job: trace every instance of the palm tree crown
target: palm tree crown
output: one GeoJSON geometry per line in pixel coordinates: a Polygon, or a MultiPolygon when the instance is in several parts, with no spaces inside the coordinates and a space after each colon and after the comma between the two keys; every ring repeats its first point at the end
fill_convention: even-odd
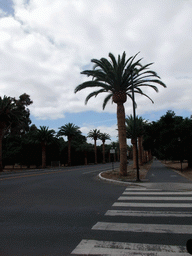
{"type": "Polygon", "coordinates": [[[67,123],[69,124],[65,124],[65,125],[60,127],[59,129],[59,133],[58,131],[57,136],[67,136],[69,140],[70,139],[71,139],[75,136],[79,134],[81,134],[80,127],[77,126],[72,123],[67,123]]]}
{"type": "Polygon", "coordinates": [[[111,140],[110,135],[106,133],[100,133],[99,138],[104,144],[106,140],[111,140]]]}
{"type": "Polygon", "coordinates": [[[91,139],[97,140],[100,136],[101,132],[100,134],[100,130],[94,129],[92,130],[90,130],[87,136],[89,138],[93,138],[91,139]]]}
{"type": "Polygon", "coordinates": [[[45,145],[54,140],[54,136],[55,132],[53,129],[49,130],[49,127],[44,126],[40,126],[40,129],[37,129],[36,132],[36,140],[42,143],[45,143],[45,145]]]}
{"type": "Polygon", "coordinates": [[[166,88],[166,86],[160,79],[156,72],[149,70],[149,68],[153,63],[148,64],[144,66],[140,63],[142,59],[140,59],[134,62],[134,60],[137,55],[133,56],[126,60],[126,53],[124,52],[121,58],[120,54],[117,61],[113,54],[109,52],[110,62],[105,58],[101,58],[100,60],[94,59],[90,60],[95,64],[92,70],[86,70],[80,73],[94,78],[90,81],[87,81],[79,85],[75,89],[75,93],[83,89],[90,87],[100,87],[100,89],[91,93],[86,97],[85,102],[87,105],[88,100],[92,97],[105,92],[109,93],[104,100],[103,105],[103,109],[104,109],[109,100],[113,97],[113,102],[117,103],[119,101],[126,102],[128,95],[132,100],[132,96],[131,92],[132,88],[132,83],[134,87],[134,92],[145,96],[153,102],[151,98],[142,91],[140,87],[147,86],[153,89],[158,92],[158,88],[153,84],[159,84],[166,88]],[[133,84],[132,82],[131,76],[133,79],[133,84]]]}
{"type": "Polygon", "coordinates": [[[42,168],[45,168],[46,166],[46,148],[47,144],[53,141],[55,137],[54,138],[55,131],[53,129],[49,130],[49,127],[44,126],[40,126],[40,129],[38,129],[35,131],[36,135],[35,133],[36,142],[40,142],[41,143],[42,151],[42,168]]]}

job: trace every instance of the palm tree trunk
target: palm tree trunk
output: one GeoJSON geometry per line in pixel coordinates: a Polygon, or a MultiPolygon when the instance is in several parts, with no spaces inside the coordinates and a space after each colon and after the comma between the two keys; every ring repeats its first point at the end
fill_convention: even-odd
{"type": "Polygon", "coordinates": [[[46,146],[44,142],[42,142],[42,168],[46,168],[46,146]]]}
{"type": "Polygon", "coordinates": [[[118,102],[117,105],[117,114],[118,128],[118,132],[120,148],[120,175],[125,176],[127,175],[127,151],[126,134],[125,117],[125,111],[124,106],[122,102],[118,102]]]}
{"type": "Polygon", "coordinates": [[[133,169],[136,169],[137,168],[136,155],[136,140],[132,138],[131,141],[131,142],[133,146],[133,169]]]}
{"type": "Polygon", "coordinates": [[[105,161],[105,142],[103,142],[103,164],[107,163],[105,161]]]}
{"type": "Polygon", "coordinates": [[[95,164],[97,164],[97,150],[96,143],[96,139],[94,139],[94,144],[95,158],[95,164]]]}
{"type": "Polygon", "coordinates": [[[71,166],[71,139],[72,138],[68,137],[68,166],[71,166]]]}

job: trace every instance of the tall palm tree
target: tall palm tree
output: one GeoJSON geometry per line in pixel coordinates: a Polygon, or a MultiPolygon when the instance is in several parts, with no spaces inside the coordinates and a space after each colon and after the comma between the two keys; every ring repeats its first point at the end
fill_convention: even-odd
{"type": "Polygon", "coordinates": [[[40,129],[37,129],[35,136],[36,140],[36,141],[41,143],[42,151],[42,168],[46,168],[46,148],[47,144],[53,141],[54,140],[54,136],[55,132],[53,129],[49,130],[49,127],[44,126],[40,126],[40,129]]]}
{"type": "Polygon", "coordinates": [[[105,58],[101,58],[100,60],[94,59],[90,61],[94,63],[93,70],[85,70],[80,73],[92,77],[92,80],[86,81],[79,85],[75,89],[75,93],[83,89],[88,88],[98,87],[100,89],[90,93],[86,98],[85,105],[91,97],[96,96],[101,93],[108,93],[103,103],[103,110],[110,99],[117,104],[117,113],[118,131],[120,147],[120,175],[127,175],[127,151],[126,136],[125,117],[125,113],[124,104],[127,100],[127,96],[132,100],[132,86],[134,91],[134,92],[145,96],[153,102],[151,98],[143,92],[141,88],[145,86],[150,87],[157,92],[158,88],[153,84],[158,84],[166,87],[164,83],[160,79],[156,72],[149,70],[149,66],[153,64],[141,65],[141,59],[134,62],[136,55],[131,57],[126,61],[126,53],[124,52],[122,56],[118,55],[118,59],[116,60],[113,54],[109,53],[110,61],[105,58]]]}
{"type": "Polygon", "coordinates": [[[111,140],[110,137],[110,135],[106,133],[100,133],[99,138],[102,142],[103,144],[103,163],[105,164],[106,163],[105,160],[105,141],[107,140],[111,140]]]}
{"type": "Polygon", "coordinates": [[[95,158],[95,164],[97,164],[97,151],[96,142],[98,138],[99,140],[100,134],[100,130],[94,129],[92,130],[90,130],[87,137],[90,138],[94,139],[94,144],[95,158]]]}
{"type": "Polygon", "coordinates": [[[77,126],[72,123],[69,123],[62,126],[59,128],[59,133],[58,131],[57,136],[67,136],[68,140],[68,166],[71,166],[71,142],[74,137],[79,135],[81,134],[80,127],[77,126]]]}

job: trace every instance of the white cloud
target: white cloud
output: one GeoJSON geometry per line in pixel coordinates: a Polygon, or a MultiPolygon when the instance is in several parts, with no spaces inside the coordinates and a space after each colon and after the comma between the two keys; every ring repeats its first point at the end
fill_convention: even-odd
{"type": "MultiPolygon", "coordinates": [[[[173,0],[167,1],[139,0],[135,1],[125,0],[98,0],[94,1],[86,0],[32,0],[27,3],[25,0],[14,0],[14,6],[15,16],[0,17],[0,77],[1,95],[18,96],[25,92],[29,94],[34,103],[30,108],[33,115],[40,119],[55,119],[64,117],[66,112],[75,113],[89,110],[102,111],[102,102],[104,97],[99,95],[96,99],[91,99],[85,107],[84,101],[90,89],[74,94],[74,88],[86,78],[79,73],[86,67],[90,67],[90,60],[94,58],[107,57],[109,52],[120,55],[125,50],[128,57],[133,55],[140,51],[139,57],[144,57],[143,63],[156,62],[151,68],[156,71],[167,85],[167,89],[161,88],[158,94],[149,89],[145,90],[155,102],[153,106],[147,98],[137,97],[139,115],[151,109],[160,110],[169,108],[184,109],[192,111],[192,104],[190,98],[192,91],[191,83],[192,79],[191,73],[192,67],[191,55],[192,35],[191,29],[192,25],[192,1],[185,1],[173,0]]],[[[109,103],[105,111],[112,113],[116,112],[116,106],[109,103]]],[[[132,113],[132,104],[129,102],[125,104],[127,114],[132,113]]]]}

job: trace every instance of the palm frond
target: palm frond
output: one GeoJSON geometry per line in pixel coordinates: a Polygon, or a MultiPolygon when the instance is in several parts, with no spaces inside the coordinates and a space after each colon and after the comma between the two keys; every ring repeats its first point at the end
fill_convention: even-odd
{"type": "Polygon", "coordinates": [[[109,100],[112,98],[113,94],[112,93],[110,94],[104,99],[103,104],[103,110],[104,110],[109,100]]]}
{"type": "Polygon", "coordinates": [[[150,100],[151,100],[152,103],[154,103],[154,102],[149,96],[142,92],[143,93],[136,91],[134,92],[137,93],[146,97],[150,100]]]}
{"type": "Polygon", "coordinates": [[[92,70],[86,70],[80,73],[92,77],[92,80],[83,83],[79,85],[75,88],[75,93],[85,88],[100,87],[101,89],[93,92],[88,95],[85,100],[85,104],[87,104],[88,100],[92,97],[104,92],[112,92],[104,99],[103,106],[103,110],[111,97],[112,98],[113,94],[124,91],[131,100],[132,98],[131,94],[133,86],[135,92],[144,96],[148,98],[153,102],[151,98],[144,93],[139,87],[149,87],[158,92],[157,84],[162,86],[167,87],[161,80],[157,73],[149,69],[153,63],[151,63],[144,65],[141,64],[142,58],[136,60],[139,52],[133,56],[129,57],[126,61],[126,54],[124,51],[123,54],[116,57],[111,53],[109,53],[109,60],[105,58],[97,59],[92,59],[91,61],[94,65],[92,70]]]}
{"type": "Polygon", "coordinates": [[[110,90],[111,88],[111,87],[104,83],[96,81],[88,81],[86,82],[85,82],[76,87],[74,91],[75,93],[81,90],[86,88],[99,87],[103,88],[107,90],[110,90]]]}
{"type": "Polygon", "coordinates": [[[96,97],[99,93],[106,92],[106,90],[104,89],[100,89],[102,90],[95,91],[91,93],[87,96],[85,100],[85,104],[87,104],[87,103],[91,97],[95,96],[96,97]]]}

